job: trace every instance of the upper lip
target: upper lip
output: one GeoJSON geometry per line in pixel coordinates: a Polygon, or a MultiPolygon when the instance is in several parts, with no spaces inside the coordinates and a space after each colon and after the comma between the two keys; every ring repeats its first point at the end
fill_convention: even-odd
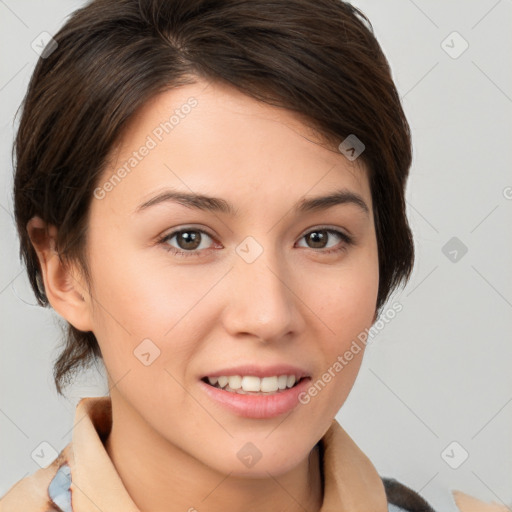
{"type": "Polygon", "coordinates": [[[273,376],[286,375],[295,375],[298,381],[301,378],[310,376],[309,372],[302,368],[296,366],[285,364],[278,364],[264,367],[252,364],[235,366],[209,372],[201,378],[209,377],[232,376],[236,375],[245,376],[255,376],[260,378],[273,376]]]}

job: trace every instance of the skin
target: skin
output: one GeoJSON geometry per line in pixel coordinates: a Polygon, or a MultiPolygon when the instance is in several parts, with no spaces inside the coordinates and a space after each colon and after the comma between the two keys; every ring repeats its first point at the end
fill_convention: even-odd
{"type": "Polygon", "coordinates": [[[95,332],[108,374],[114,425],[105,446],[130,495],[140,510],[177,511],[206,508],[210,511],[319,511],[323,497],[318,454],[314,447],[328,429],[354,384],[365,350],[361,350],[307,405],[298,404],[291,412],[272,419],[249,419],[228,411],[209,398],[199,387],[199,379],[212,371],[242,363],[272,364],[287,363],[307,369],[314,383],[349,347],[354,339],[374,322],[379,277],[377,247],[368,174],[360,160],[350,161],[340,152],[323,146],[310,128],[294,113],[263,104],[226,85],[199,80],[194,84],[167,91],[150,100],[132,119],[119,144],[113,150],[100,186],[144,143],[155,128],[193,95],[199,104],[117,185],[101,199],[93,199],[90,208],[87,253],[92,279],[89,290],[77,266],[61,262],[53,248],[56,229],[50,226],[50,239],[42,235],[43,222],[35,217],[27,226],[41,263],[46,292],[53,308],[77,328],[95,332]],[[137,206],[167,188],[222,197],[235,205],[237,216],[191,209],[173,202],[161,203],[134,214],[137,206]],[[369,209],[368,214],[352,203],[340,204],[324,210],[302,214],[292,212],[295,204],[305,197],[325,195],[343,187],[361,196],[369,209]],[[188,249],[178,236],[159,244],[158,239],[182,227],[207,230],[195,255],[180,258],[165,248],[188,249]],[[355,243],[351,246],[332,233],[322,247],[305,235],[326,225],[352,235],[355,243]],[[262,254],[250,264],[238,255],[235,248],[250,235],[264,248],[262,254]],[[150,338],[161,354],[147,367],[133,353],[142,340],[150,338]],[[254,443],[263,457],[249,469],[236,456],[246,442],[254,443]],[[326,249],[341,248],[338,253],[326,254],[326,249]]]}

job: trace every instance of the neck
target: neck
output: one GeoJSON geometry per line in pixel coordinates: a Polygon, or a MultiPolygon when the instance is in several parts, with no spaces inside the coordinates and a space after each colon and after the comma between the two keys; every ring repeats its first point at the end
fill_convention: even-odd
{"type": "Polygon", "coordinates": [[[287,512],[319,511],[322,505],[323,493],[318,445],[313,449],[307,458],[294,468],[278,477],[258,478],[246,478],[223,474],[204,464],[158,435],[133,409],[124,408],[117,410],[113,403],[112,412],[113,416],[112,429],[105,443],[105,447],[127,491],[140,511],[153,511],[180,512],[206,509],[211,512],[227,512],[245,510],[256,512],[282,511],[287,512]]]}

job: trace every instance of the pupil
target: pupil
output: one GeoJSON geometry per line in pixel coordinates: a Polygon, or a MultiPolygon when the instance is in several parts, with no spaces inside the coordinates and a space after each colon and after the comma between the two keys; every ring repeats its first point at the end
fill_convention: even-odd
{"type": "Polygon", "coordinates": [[[323,241],[324,243],[326,238],[325,234],[325,230],[323,230],[319,231],[311,232],[309,236],[311,242],[312,240],[313,244],[319,244],[314,246],[314,248],[320,248],[324,247],[323,241]]]}
{"type": "Polygon", "coordinates": [[[186,249],[193,249],[197,248],[200,244],[200,235],[198,232],[190,231],[185,231],[178,234],[178,242],[181,248],[186,249]],[[180,242],[183,241],[185,246],[180,242]],[[186,245],[190,243],[192,245],[186,245]]]}

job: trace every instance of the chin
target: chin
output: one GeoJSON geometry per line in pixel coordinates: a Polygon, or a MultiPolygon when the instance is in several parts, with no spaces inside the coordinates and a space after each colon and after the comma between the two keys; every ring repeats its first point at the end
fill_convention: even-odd
{"type": "Polygon", "coordinates": [[[287,473],[292,470],[308,457],[310,451],[304,450],[298,450],[297,447],[306,445],[296,438],[291,435],[286,437],[289,442],[287,446],[282,446],[282,440],[277,439],[272,442],[266,442],[263,436],[260,443],[256,438],[253,443],[249,441],[237,442],[234,450],[235,456],[226,457],[226,451],[216,459],[218,467],[221,460],[222,462],[218,470],[223,473],[231,473],[231,476],[243,478],[269,478],[269,474],[276,477],[287,473]]]}
{"type": "Polygon", "coordinates": [[[287,473],[295,468],[301,461],[295,459],[296,454],[289,453],[293,460],[282,461],[282,460],[271,457],[264,461],[263,462],[263,457],[250,468],[245,468],[243,464],[237,461],[235,468],[227,462],[224,468],[219,468],[220,471],[225,474],[230,473],[231,477],[250,479],[259,479],[273,477],[278,477],[287,473]]]}

